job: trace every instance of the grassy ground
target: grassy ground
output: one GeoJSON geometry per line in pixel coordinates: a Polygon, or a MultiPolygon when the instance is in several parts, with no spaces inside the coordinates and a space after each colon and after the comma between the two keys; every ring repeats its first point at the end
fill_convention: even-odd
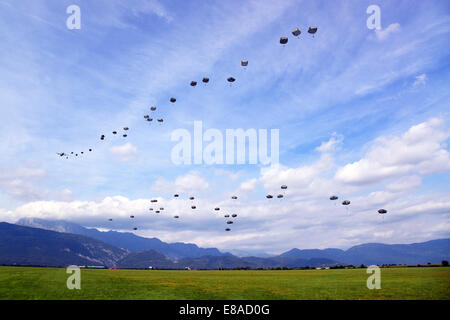
{"type": "Polygon", "coordinates": [[[251,271],[193,271],[131,270],[81,270],[81,290],[69,290],[66,286],[67,276],[65,269],[51,268],[13,267],[0,267],[0,299],[201,299],[205,300],[220,299],[421,299],[450,299],[450,267],[381,268],[381,290],[369,290],[366,286],[367,279],[370,275],[366,273],[366,269],[309,270],[251,271]]]}

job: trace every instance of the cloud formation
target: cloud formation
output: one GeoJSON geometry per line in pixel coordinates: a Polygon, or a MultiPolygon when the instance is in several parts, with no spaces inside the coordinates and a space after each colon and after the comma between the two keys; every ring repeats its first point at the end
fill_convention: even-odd
{"type": "Polygon", "coordinates": [[[405,133],[400,136],[382,137],[377,139],[363,158],[353,163],[346,165],[338,170],[336,174],[336,179],[347,184],[362,185],[369,185],[382,182],[388,179],[413,173],[423,174],[428,174],[450,170],[450,156],[444,145],[449,136],[449,131],[443,127],[443,119],[434,118],[412,127],[405,133]]]}
{"type": "Polygon", "coordinates": [[[114,146],[110,148],[110,152],[118,161],[123,162],[128,162],[136,159],[137,155],[137,148],[130,143],[128,142],[123,145],[119,146],[114,146]]]}
{"type": "Polygon", "coordinates": [[[383,41],[387,39],[392,33],[400,32],[401,28],[399,23],[392,23],[386,28],[379,30],[375,30],[376,34],[378,40],[383,41]]]}

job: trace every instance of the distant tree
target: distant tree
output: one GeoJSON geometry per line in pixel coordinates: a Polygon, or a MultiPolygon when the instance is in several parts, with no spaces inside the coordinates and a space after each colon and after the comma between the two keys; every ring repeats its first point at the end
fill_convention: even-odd
{"type": "Polygon", "coordinates": [[[363,263],[362,265],[361,263],[360,268],[366,268],[366,267],[363,263]]]}
{"type": "Polygon", "coordinates": [[[447,260],[444,260],[441,262],[443,266],[448,266],[449,264],[447,260]]]}

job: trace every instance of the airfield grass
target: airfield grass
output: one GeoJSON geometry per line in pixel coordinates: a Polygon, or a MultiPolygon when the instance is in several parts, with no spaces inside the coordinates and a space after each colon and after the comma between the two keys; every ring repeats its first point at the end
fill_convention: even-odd
{"type": "Polygon", "coordinates": [[[64,268],[10,267],[0,267],[0,299],[21,299],[25,300],[36,299],[62,299],[67,300],[78,299],[82,300],[101,299],[146,299],[171,300],[186,299],[215,300],[252,299],[256,300],[301,299],[427,299],[450,300],[450,267],[425,267],[381,268],[381,290],[369,290],[366,285],[367,278],[371,275],[366,273],[366,269],[295,270],[257,270],[201,271],[133,270],[109,270],[81,269],[81,290],[67,290],[66,282],[69,275],[64,268]]]}

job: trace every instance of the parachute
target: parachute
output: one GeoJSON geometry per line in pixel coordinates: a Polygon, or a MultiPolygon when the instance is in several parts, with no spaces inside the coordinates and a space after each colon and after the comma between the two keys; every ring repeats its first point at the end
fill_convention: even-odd
{"type": "Polygon", "coordinates": [[[286,185],[282,185],[281,188],[281,189],[286,190],[287,188],[287,186],[286,185]]]}
{"type": "Polygon", "coordinates": [[[234,200],[238,198],[237,196],[232,196],[231,199],[235,199],[234,200]]]}
{"type": "Polygon", "coordinates": [[[282,194],[278,194],[277,197],[278,198],[280,199],[284,197],[282,194]]]}
{"type": "Polygon", "coordinates": [[[127,134],[123,134],[123,137],[127,137],[127,134]]]}
{"type": "Polygon", "coordinates": [[[143,116],[145,117],[143,118],[148,119],[149,117],[149,115],[147,114],[143,116]]]}
{"type": "Polygon", "coordinates": [[[139,228],[135,227],[134,226],[133,230],[137,230],[139,228]]]}
{"type": "Polygon", "coordinates": [[[267,195],[266,196],[267,199],[272,199],[273,197],[273,196],[269,194],[267,195]]]}
{"type": "Polygon", "coordinates": [[[174,197],[179,197],[179,195],[178,194],[174,194],[174,197]]]}
{"type": "Polygon", "coordinates": [[[176,98],[172,97],[170,98],[170,102],[175,103],[176,102],[176,98]]]}
{"type": "Polygon", "coordinates": [[[380,214],[386,214],[387,212],[387,210],[383,209],[379,209],[378,212],[380,214]]]}
{"type": "Polygon", "coordinates": [[[89,149],[89,152],[92,152],[92,149],[89,149]]]}
{"type": "Polygon", "coordinates": [[[197,82],[195,81],[191,81],[190,85],[194,87],[195,86],[197,85],[197,82]]]}
{"type": "Polygon", "coordinates": [[[162,211],[165,209],[162,207],[159,209],[162,211]]]}
{"type": "Polygon", "coordinates": [[[230,228],[226,228],[225,231],[231,231],[231,229],[230,228]]]}
{"type": "Polygon", "coordinates": [[[245,67],[248,66],[248,60],[242,60],[241,62],[241,66],[245,67]]]}
{"type": "Polygon", "coordinates": [[[151,106],[150,109],[151,111],[155,111],[156,109],[156,107],[155,106],[151,106]]]}
{"type": "Polygon", "coordinates": [[[107,220],[112,221],[114,220],[110,218],[110,219],[107,220]]]}
{"type": "Polygon", "coordinates": [[[280,44],[284,45],[288,43],[288,38],[286,37],[281,37],[280,40],[280,44]]]}
{"type": "Polygon", "coordinates": [[[130,129],[128,127],[124,127],[123,129],[124,131],[128,131],[130,129]]]}
{"type": "MultiPolygon", "coordinates": [[[[334,195],[332,195],[332,197],[331,195],[329,199],[333,201],[338,199],[338,196],[334,195]]],[[[336,207],[337,203],[337,202],[334,203],[336,207]]]]}
{"type": "Polygon", "coordinates": [[[118,133],[115,131],[112,132],[114,135],[118,133]]]}
{"type": "Polygon", "coordinates": [[[175,215],[174,218],[177,219],[180,217],[177,215],[175,215]]]}
{"type": "Polygon", "coordinates": [[[154,118],[147,118],[147,121],[151,122],[153,119],[154,118]]]}
{"type": "Polygon", "coordinates": [[[292,33],[295,37],[298,37],[301,33],[300,29],[298,28],[297,28],[293,30],[292,33]]]}
{"type": "Polygon", "coordinates": [[[235,81],[235,78],[231,77],[230,77],[226,79],[228,80],[227,81],[231,83],[235,81]]]}
{"type": "Polygon", "coordinates": [[[131,215],[130,218],[134,218],[134,215],[131,215]]]}
{"type": "Polygon", "coordinates": [[[218,211],[221,209],[218,207],[217,207],[213,210],[218,211]]]}
{"type": "Polygon", "coordinates": [[[308,33],[309,33],[313,35],[314,37],[314,35],[317,31],[317,27],[313,26],[311,26],[310,28],[309,26],[308,33]]]}
{"type": "Polygon", "coordinates": [[[84,154],[83,150],[81,153],[82,154],[84,154]]]}
{"type": "Polygon", "coordinates": [[[227,214],[223,216],[226,218],[231,217],[229,216],[231,215],[227,214]]]}
{"type": "Polygon", "coordinates": [[[209,82],[209,78],[205,77],[202,79],[203,84],[204,83],[208,83],[209,82]]]}
{"type": "Polygon", "coordinates": [[[233,221],[230,221],[230,220],[225,223],[229,224],[233,224],[233,221]]]}
{"type": "Polygon", "coordinates": [[[152,199],[151,201],[152,203],[157,202],[157,199],[152,199]]]}
{"type": "Polygon", "coordinates": [[[192,200],[196,199],[195,198],[191,196],[189,199],[192,200]]]}
{"type": "Polygon", "coordinates": [[[156,210],[155,213],[160,213],[160,211],[158,210],[156,210]]]}
{"type": "Polygon", "coordinates": [[[196,206],[191,206],[191,209],[196,209],[196,206]]]}
{"type": "Polygon", "coordinates": [[[150,211],[153,211],[153,208],[149,208],[150,211]]]}
{"type": "MultiPolygon", "coordinates": [[[[105,136],[103,135],[102,134],[100,139],[103,140],[105,139],[105,136]]],[[[73,152],[72,153],[73,155],[73,152]]]]}
{"type": "Polygon", "coordinates": [[[158,118],[157,121],[161,123],[163,122],[163,119],[162,118],[158,118]]]}
{"type": "Polygon", "coordinates": [[[344,200],[342,203],[342,205],[346,206],[346,207],[347,215],[348,213],[348,207],[347,206],[350,205],[350,201],[348,200],[344,200]]]}
{"type": "Polygon", "coordinates": [[[233,214],[231,215],[233,218],[237,217],[237,214],[233,214]]]}

